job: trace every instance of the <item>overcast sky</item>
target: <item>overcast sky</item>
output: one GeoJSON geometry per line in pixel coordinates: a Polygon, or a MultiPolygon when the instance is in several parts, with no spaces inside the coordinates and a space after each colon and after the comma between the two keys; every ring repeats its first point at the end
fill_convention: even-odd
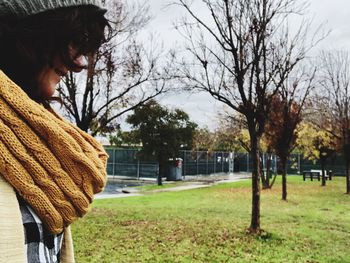
{"type": "MultiPolygon", "coordinates": [[[[350,50],[350,0],[309,0],[310,5],[307,14],[313,18],[313,24],[318,25],[325,22],[325,28],[331,30],[330,36],[319,45],[318,49],[343,49],[350,50]]],[[[219,102],[217,102],[208,95],[204,94],[189,95],[183,94],[164,98],[162,98],[161,103],[167,106],[174,107],[179,107],[183,109],[189,114],[191,118],[201,126],[207,126],[211,129],[215,129],[215,117],[218,111],[222,111],[223,105],[219,102]]],[[[174,6],[166,7],[167,0],[148,0],[150,11],[154,18],[147,28],[147,32],[155,32],[164,43],[165,47],[172,47],[177,42],[183,41],[173,27],[173,23],[181,18],[185,14],[181,8],[174,6]]],[[[199,12],[206,12],[198,7],[195,11],[199,12]]]]}

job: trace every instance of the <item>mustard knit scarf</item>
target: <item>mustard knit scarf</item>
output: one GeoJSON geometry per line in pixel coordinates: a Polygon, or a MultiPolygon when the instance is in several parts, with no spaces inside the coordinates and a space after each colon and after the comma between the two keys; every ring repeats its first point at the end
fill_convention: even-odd
{"type": "Polygon", "coordinates": [[[83,216],[88,210],[94,194],[102,190],[106,180],[106,161],[108,156],[101,145],[92,137],[66,121],[52,111],[48,110],[28,97],[24,91],[10,80],[4,73],[0,70],[0,173],[25,201],[30,204],[49,231],[56,234],[62,232],[64,228],[78,218],[83,216]]]}

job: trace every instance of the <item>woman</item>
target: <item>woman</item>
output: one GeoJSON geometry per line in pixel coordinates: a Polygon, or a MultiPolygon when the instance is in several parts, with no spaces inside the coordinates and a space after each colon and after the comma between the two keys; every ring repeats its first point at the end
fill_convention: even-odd
{"type": "Polygon", "coordinates": [[[102,146],[90,136],[64,120],[50,108],[50,101],[61,78],[71,71],[78,72],[86,68],[84,56],[93,55],[105,40],[105,31],[109,26],[104,14],[105,10],[94,0],[2,0],[0,4],[0,262],[26,262],[30,263],[53,262],[74,262],[72,242],[70,234],[69,225],[87,212],[94,194],[101,191],[105,184],[107,155],[102,146]]]}

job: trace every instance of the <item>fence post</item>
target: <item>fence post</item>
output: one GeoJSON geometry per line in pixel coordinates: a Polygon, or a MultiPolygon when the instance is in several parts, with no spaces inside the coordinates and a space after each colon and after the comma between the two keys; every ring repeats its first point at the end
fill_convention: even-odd
{"type": "Polygon", "coordinates": [[[234,163],[235,157],[235,153],[233,150],[232,155],[232,160],[231,158],[232,165],[232,169],[233,170],[229,171],[233,173],[235,170],[235,161],[234,163]]]}
{"type": "Polygon", "coordinates": [[[301,165],[300,154],[298,154],[298,174],[301,174],[301,165]]]}
{"type": "Polygon", "coordinates": [[[209,151],[205,152],[207,153],[206,164],[206,173],[208,176],[209,172],[209,151]]]}
{"type": "Polygon", "coordinates": [[[224,152],[221,152],[221,172],[224,172],[224,152]]]}
{"type": "Polygon", "coordinates": [[[199,170],[199,157],[198,156],[199,152],[197,150],[196,152],[196,174],[197,176],[199,172],[198,168],[199,170]]]}
{"type": "Polygon", "coordinates": [[[277,157],[278,156],[274,155],[275,163],[275,172],[277,175],[277,157]]]}
{"type": "Polygon", "coordinates": [[[140,161],[138,158],[137,163],[137,180],[141,179],[140,178],[140,161]]]}
{"type": "Polygon", "coordinates": [[[246,154],[247,158],[247,172],[249,172],[249,153],[246,154]]]}
{"type": "Polygon", "coordinates": [[[216,168],[217,156],[217,152],[214,152],[214,160],[213,164],[214,168],[214,175],[216,172],[216,168]]]}
{"type": "Polygon", "coordinates": [[[183,175],[183,179],[185,179],[186,171],[186,150],[184,150],[183,163],[183,172],[182,170],[183,175]]]}
{"type": "Polygon", "coordinates": [[[115,149],[113,149],[112,160],[112,172],[114,178],[115,175],[115,149]]]}
{"type": "Polygon", "coordinates": [[[266,169],[266,164],[265,159],[266,155],[265,157],[265,152],[263,152],[262,163],[263,161],[263,170],[266,169]]]}

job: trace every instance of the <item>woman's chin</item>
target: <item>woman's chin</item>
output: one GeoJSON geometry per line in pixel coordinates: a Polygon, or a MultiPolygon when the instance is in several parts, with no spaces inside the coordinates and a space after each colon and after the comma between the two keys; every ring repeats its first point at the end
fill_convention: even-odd
{"type": "Polygon", "coordinates": [[[54,86],[45,87],[45,89],[41,89],[40,96],[42,99],[47,100],[51,99],[53,96],[56,90],[56,86],[58,85],[52,85],[54,86]]]}

